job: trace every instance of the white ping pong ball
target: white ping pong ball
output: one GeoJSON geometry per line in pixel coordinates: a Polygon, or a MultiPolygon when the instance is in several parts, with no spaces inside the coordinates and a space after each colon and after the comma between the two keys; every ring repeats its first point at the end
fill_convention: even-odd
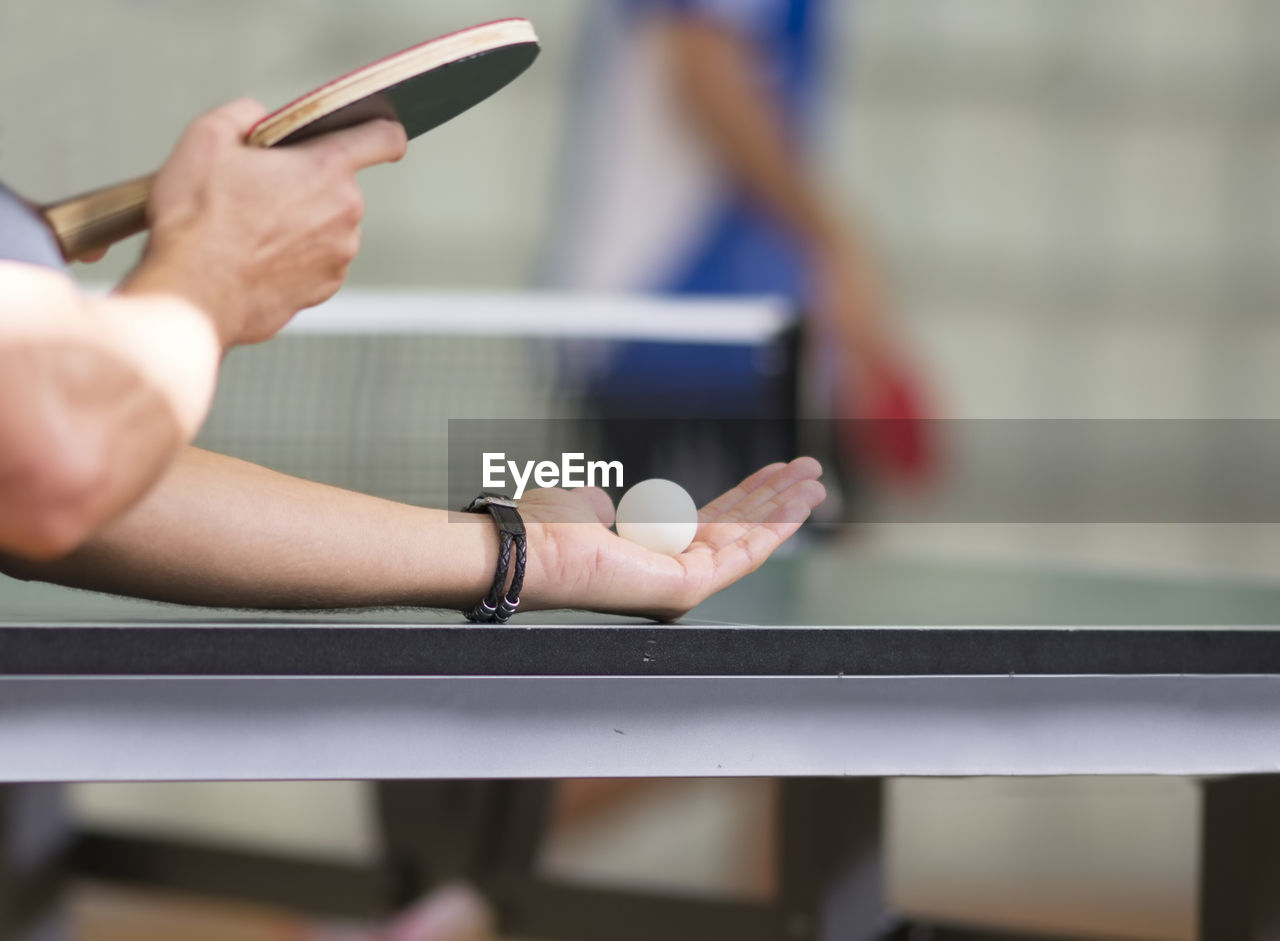
{"type": "Polygon", "coordinates": [[[682,553],[693,542],[698,526],[697,509],[692,498],[678,483],[665,479],[655,478],[641,481],[628,490],[619,501],[616,512],[616,529],[619,536],[655,552],[673,556],[682,553]]]}

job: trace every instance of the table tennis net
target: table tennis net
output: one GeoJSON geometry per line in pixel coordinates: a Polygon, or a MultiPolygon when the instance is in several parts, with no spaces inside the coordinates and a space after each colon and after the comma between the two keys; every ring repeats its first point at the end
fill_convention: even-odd
{"type": "Polygon", "coordinates": [[[318,309],[302,313],[282,335],[267,344],[233,351],[226,360],[212,412],[197,441],[198,445],[304,478],[417,505],[450,507],[459,501],[456,452],[454,487],[450,488],[450,420],[457,435],[460,420],[509,421],[541,438],[545,450],[582,447],[598,424],[601,397],[635,418],[698,413],[710,408],[748,420],[758,417],[762,402],[777,415],[789,414],[794,378],[794,317],[785,303],[773,299],[686,300],[568,295],[487,295],[348,291],[318,309]],[[736,363],[740,373],[726,382],[719,361],[736,363]]]}

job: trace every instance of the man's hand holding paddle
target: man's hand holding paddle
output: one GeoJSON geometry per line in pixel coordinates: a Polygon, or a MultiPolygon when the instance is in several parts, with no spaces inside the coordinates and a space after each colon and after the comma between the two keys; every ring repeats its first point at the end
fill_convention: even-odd
{"type": "Polygon", "coordinates": [[[191,125],[160,172],[48,204],[31,203],[4,189],[0,203],[21,253],[12,255],[0,227],[0,566],[5,550],[29,559],[56,559],[84,545],[148,494],[172,467],[207,415],[222,356],[229,346],[267,340],[297,312],[334,294],[358,248],[362,201],[353,179],[359,168],[401,157],[407,139],[433,129],[487,98],[522,73],[539,53],[536,35],[528,21],[514,19],[485,24],[422,43],[334,79],[268,115],[254,102],[240,101],[211,112],[191,125]],[[154,229],[142,262],[123,287],[106,298],[82,293],[58,266],[51,249],[67,261],[98,257],[106,246],[149,228],[154,229]]]}
{"type": "Polygon", "coordinates": [[[176,294],[194,303],[212,318],[223,348],[270,339],[298,311],[322,302],[338,290],[359,247],[363,200],[354,178],[358,170],[402,158],[408,141],[403,127],[395,121],[377,120],[329,133],[289,147],[267,149],[248,145],[245,137],[267,110],[246,98],[211,111],[191,124],[154,180],[146,209],[152,236],[140,267],[121,289],[124,293],[157,292],[176,294]]]}

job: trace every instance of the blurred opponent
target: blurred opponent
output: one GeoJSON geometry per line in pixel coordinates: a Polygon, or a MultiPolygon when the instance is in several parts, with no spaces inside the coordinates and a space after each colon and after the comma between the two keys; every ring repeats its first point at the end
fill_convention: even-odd
{"type": "MultiPolygon", "coordinates": [[[[805,390],[813,414],[852,418],[902,418],[922,413],[923,405],[911,358],[893,320],[868,237],[838,211],[810,164],[822,114],[834,4],[826,0],[611,0],[597,5],[586,38],[565,173],[565,200],[546,276],[557,286],[585,290],[783,296],[808,315],[805,390]]],[[[758,398],[749,350],[657,347],[636,344],[615,357],[594,390],[603,400],[645,395],[652,415],[684,417],[694,400],[705,417],[732,414],[723,403],[758,398]],[[685,382],[691,374],[702,384],[695,392],[685,382]]],[[[887,454],[864,439],[861,458],[898,475],[915,470],[910,454],[887,454]]]]}
{"type": "MultiPolygon", "coordinates": [[[[841,213],[811,164],[824,110],[835,0],[609,0],[595,4],[584,39],[563,181],[563,203],[545,274],[552,286],[589,291],[655,292],[688,295],[770,295],[788,298],[806,319],[802,382],[806,415],[847,419],[912,417],[924,411],[912,360],[893,318],[868,235],[841,213]]],[[[607,446],[632,468],[640,451],[660,462],[671,452],[692,454],[691,465],[707,465],[706,437],[716,435],[722,458],[735,466],[709,471],[712,481],[753,461],[787,456],[744,452],[741,437],[760,445],[762,423],[716,419],[777,414],[764,399],[778,391],[763,387],[752,349],[635,342],[617,351],[590,382],[605,427],[622,429],[607,446]]],[[[906,422],[840,423],[842,441],[829,443],[842,459],[845,495],[857,497],[868,474],[902,480],[921,471],[922,441],[914,435],[904,442],[849,431],[906,429],[906,422]]],[[[642,781],[573,781],[560,789],[560,823],[571,828],[595,819],[647,784],[642,781]]],[[[762,890],[766,882],[766,828],[757,828],[746,879],[762,890]]],[[[645,472],[696,484],[694,470],[659,463],[645,472]]],[[[795,442],[774,442],[779,452],[795,442]]]]}

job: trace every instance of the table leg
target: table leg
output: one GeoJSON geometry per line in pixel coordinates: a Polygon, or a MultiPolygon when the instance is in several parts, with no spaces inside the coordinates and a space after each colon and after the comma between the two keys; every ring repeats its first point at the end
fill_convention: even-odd
{"type": "Polygon", "coordinates": [[[396,881],[396,903],[405,905],[427,890],[453,880],[465,880],[485,889],[496,889],[511,878],[532,875],[550,815],[552,783],[542,781],[392,781],[377,784],[378,809],[386,858],[396,881]]]}
{"type": "Polygon", "coordinates": [[[1200,912],[1198,937],[1206,941],[1273,941],[1280,936],[1280,776],[1271,775],[1212,779],[1201,782],[1200,912]]]}
{"type": "Polygon", "coordinates": [[[788,941],[870,941],[887,937],[896,929],[896,919],[887,911],[881,841],[883,781],[872,778],[846,778],[842,779],[783,779],[779,784],[779,849],[778,866],[779,904],[788,941]]]}
{"type": "Polygon", "coordinates": [[[69,858],[73,840],[64,805],[62,788],[56,784],[0,785],[0,937],[54,939],[69,937],[69,929],[57,906],[69,874],[69,858]]]}

